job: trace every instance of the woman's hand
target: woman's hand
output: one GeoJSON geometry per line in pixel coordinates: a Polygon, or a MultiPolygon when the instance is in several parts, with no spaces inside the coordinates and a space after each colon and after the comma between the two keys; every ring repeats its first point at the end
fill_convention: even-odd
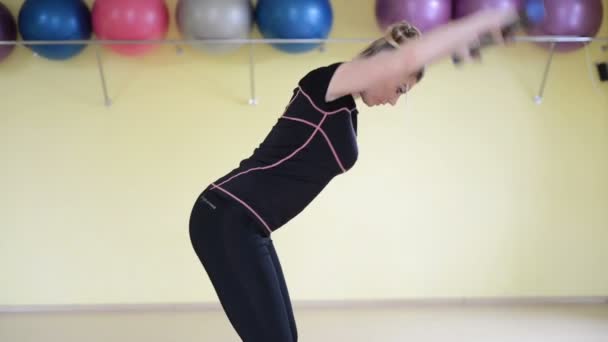
{"type": "Polygon", "coordinates": [[[473,15],[473,19],[478,21],[478,25],[485,31],[476,39],[471,42],[466,46],[462,46],[453,57],[453,62],[456,64],[466,63],[472,60],[479,61],[481,58],[481,49],[491,45],[503,45],[511,41],[514,33],[516,31],[520,18],[518,12],[514,9],[490,9],[480,11],[473,15]]]}

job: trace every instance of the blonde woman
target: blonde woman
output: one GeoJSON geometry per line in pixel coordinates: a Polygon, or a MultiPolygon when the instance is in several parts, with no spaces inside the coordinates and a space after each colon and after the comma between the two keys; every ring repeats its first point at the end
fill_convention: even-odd
{"type": "Polygon", "coordinates": [[[478,44],[481,36],[492,34],[498,42],[502,41],[501,29],[519,20],[517,12],[509,10],[486,10],[438,28],[422,37],[417,29],[405,22],[398,23],[389,28],[385,36],[374,42],[353,60],[320,67],[307,73],[298,83],[284,113],[258,148],[236,168],[210,185],[203,191],[194,205],[190,219],[190,238],[195,251],[212,283],[228,319],[244,342],[296,342],[298,335],[288,291],[279,260],[270,235],[301,212],[325,187],[332,178],[349,170],[357,159],[357,107],[354,99],[360,98],[365,105],[372,106],[387,104],[395,105],[400,96],[412,89],[423,77],[425,66],[454,55],[470,59],[469,48],[478,44]]]}

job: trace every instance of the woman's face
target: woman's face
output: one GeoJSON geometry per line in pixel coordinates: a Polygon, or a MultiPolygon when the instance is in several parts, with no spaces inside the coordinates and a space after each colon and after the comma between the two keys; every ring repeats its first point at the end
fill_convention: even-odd
{"type": "Polygon", "coordinates": [[[411,90],[418,82],[418,75],[410,75],[403,80],[402,84],[396,87],[392,85],[385,84],[371,88],[361,93],[361,98],[366,105],[371,107],[381,105],[389,104],[395,106],[401,96],[411,90]]]}

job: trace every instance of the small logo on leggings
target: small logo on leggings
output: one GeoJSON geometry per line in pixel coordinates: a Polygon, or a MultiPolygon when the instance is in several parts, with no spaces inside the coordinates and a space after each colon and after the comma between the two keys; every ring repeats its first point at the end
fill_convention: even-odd
{"type": "Polygon", "coordinates": [[[201,196],[200,199],[208,205],[214,210],[216,209],[216,206],[213,204],[207,199],[203,196],[201,196]]]}

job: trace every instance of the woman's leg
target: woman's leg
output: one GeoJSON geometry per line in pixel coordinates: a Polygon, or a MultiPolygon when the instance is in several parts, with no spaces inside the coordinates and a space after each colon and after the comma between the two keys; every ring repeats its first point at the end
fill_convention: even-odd
{"type": "Polygon", "coordinates": [[[295,342],[298,338],[283,275],[271,239],[263,234],[257,225],[239,208],[222,199],[210,195],[203,202],[199,199],[193,210],[190,223],[190,233],[192,244],[215,289],[221,304],[235,330],[245,342],[295,342]],[[213,207],[208,204],[213,202],[213,207]]]}
{"type": "Polygon", "coordinates": [[[281,291],[286,309],[289,317],[289,321],[291,329],[293,341],[297,342],[298,339],[297,328],[289,294],[286,284],[281,265],[276,251],[274,245],[271,240],[268,247],[280,284],[281,291]]]}

